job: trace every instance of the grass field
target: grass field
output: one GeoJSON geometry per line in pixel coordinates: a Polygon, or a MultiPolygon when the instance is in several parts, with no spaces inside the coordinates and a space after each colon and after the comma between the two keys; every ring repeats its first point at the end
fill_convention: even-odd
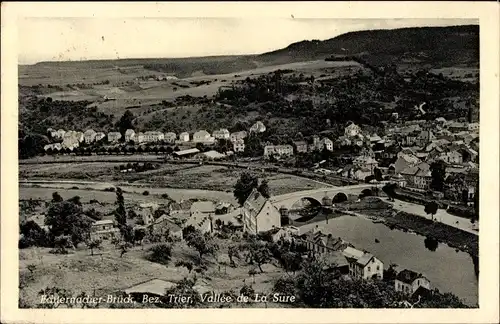
{"type": "MultiPolygon", "coordinates": [[[[145,255],[150,245],[146,244],[142,247],[135,247],[121,258],[119,251],[109,244],[103,246],[103,250],[91,256],[89,251],[83,245],[71,254],[65,255],[56,255],[49,253],[49,249],[39,248],[32,248],[20,250],[19,260],[19,269],[21,286],[20,293],[20,298],[30,306],[34,306],[40,302],[39,291],[47,287],[57,286],[64,289],[68,289],[75,295],[85,291],[88,295],[104,296],[154,278],[161,279],[175,283],[186,277],[193,278],[194,272],[190,273],[184,268],[174,267],[176,260],[191,260],[196,264],[198,260],[197,253],[182,242],[174,243],[172,254],[172,259],[167,266],[147,261],[145,255]],[[27,269],[27,265],[35,265],[35,269],[31,275],[27,269]]],[[[281,269],[269,264],[263,266],[264,274],[257,274],[253,280],[248,273],[251,265],[240,264],[235,268],[222,266],[217,263],[227,259],[228,240],[217,240],[221,249],[217,254],[217,259],[207,257],[204,263],[208,269],[204,274],[197,274],[198,284],[208,291],[221,292],[232,290],[238,293],[245,282],[253,287],[256,292],[270,292],[276,279],[284,275],[281,269]]],[[[256,304],[252,307],[260,307],[256,304]]]]}

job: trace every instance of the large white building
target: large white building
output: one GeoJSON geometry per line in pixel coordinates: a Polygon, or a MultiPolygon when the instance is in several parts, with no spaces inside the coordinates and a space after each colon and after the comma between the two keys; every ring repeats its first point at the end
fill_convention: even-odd
{"type": "Polygon", "coordinates": [[[281,226],[281,215],[279,211],[271,202],[255,189],[254,189],[244,203],[242,210],[242,221],[244,225],[244,230],[251,233],[256,233],[268,231],[273,228],[281,226]]]}
{"type": "Polygon", "coordinates": [[[148,131],[144,133],[144,138],[145,142],[156,142],[161,141],[164,139],[164,135],[162,132],[156,131],[148,131]]]}
{"type": "Polygon", "coordinates": [[[96,135],[97,134],[93,129],[89,129],[84,132],[84,139],[85,143],[89,144],[95,141],[96,135]]]}
{"type": "Polygon", "coordinates": [[[354,278],[361,279],[370,279],[374,278],[381,279],[383,278],[383,265],[382,261],[378,259],[370,253],[364,252],[351,247],[347,247],[343,252],[344,256],[346,257],[349,262],[349,275],[354,278]]]}
{"type": "Polygon", "coordinates": [[[135,131],[132,129],[127,129],[125,133],[125,142],[135,141],[133,140],[135,140],[135,131]]]}
{"type": "Polygon", "coordinates": [[[269,158],[267,157],[274,156],[280,156],[278,157],[285,156],[292,156],[293,154],[293,146],[289,145],[268,145],[264,147],[264,157],[269,158]]]}
{"type": "Polygon", "coordinates": [[[168,143],[174,143],[176,141],[177,137],[175,133],[173,132],[166,132],[164,135],[164,140],[168,143]]]}
{"type": "Polygon", "coordinates": [[[115,142],[116,142],[121,139],[122,136],[121,133],[117,132],[109,132],[108,135],[108,142],[112,143],[115,142]]]}
{"type": "Polygon", "coordinates": [[[208,143],[206,144],[214,143],[215,139],[215,138],[211,136],[208,132],[204,130],[200,130],[200,131],[194,133],[193,136],[193,142],[198,143],[208,143]]]}
{"type": "Polygon", "coordinates": [[[229,130],[225,129],[226,128],[221,128],[221,129],[214,131],[212,135],[215,139],[228,139],[230,138],[230,134],[229,130]]]}

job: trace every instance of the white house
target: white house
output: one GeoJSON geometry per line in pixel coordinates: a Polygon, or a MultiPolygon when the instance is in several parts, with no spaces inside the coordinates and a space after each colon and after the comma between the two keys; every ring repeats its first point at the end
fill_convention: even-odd
{"type": "Polygon", "coordinates": [[[138,143],[142,143],[145,142],[145,136],[143,132],[139,132],[135,134],[135,137],[134,142],[138,143]]]}
{"type": "Polygon", "coordinates": [[[134,141],[135,137],[135,131],[132,129],[127,129],[125,133],[125,142],[127,142],[134,141]]]}
{"type": "Polygon", "coordinates": [[[97,132],[95,137],[95,141],[99,141],[106,137],[106,134],[103,132],[97,132]]]}
{"type": "Polygon", "coordinates": [[[215,140],[215,138],[211,136],[210,135],[207,131],[203,130],[201,130],[199,131],[194,133],[193,136],[193,142],[198,143],[213,143],[215,140]]]}
{"type": "Polygon", "coordinates": [[[95,138],[97,133],[92,129],[89,129],[84,132],[84,140],[87,144],[91,143],[95,141],[95,138]]]}
{"type": "Polygon", "coordinates": [[[94,222],[91,227],[91,231],[90,233],[91,239],[96,239],[103,240],[110,239],[119,235],[119,229],[114,227],[114,224],[112,220],[100,220],[94,222]]]}
{"type": "Polygon", "coordinates": [[[179,134],[179,141],[184,142],[189,142],[190,140],[190,136],[188,132],[183,132],[179,134]]]}
{"type": "Polygon", "coordinates": [[[411,295],[420,287],[423,287],[430,290],[430,282],[427,278],[422,275],[410,270],[405,269],[397,274],[395,281],[395,290],[411,295]]]}
{"type": "Polygon", "coordinates": [[[266,131],[266,127],[265,126],[261,121],[258,121],[250,128],[250,132],[261,133],[266,131]]]}
{"type": "Polygon", "coordinates": [[[330,151],[333,151],[333,141],[328,138],[324,137],[326,138],[321,139],[321,141],[319,143],[320,147],[318,148],[322,149],[325,148],[330,151]]]}
{"type": "Polygon", "coordinates": [[[244,203],[242,210],[242,221],[244,225],[244,230],[251,233],[256,233],[268,231],[275,227],[280,227],[281,223],[281,215],[279,211],[271,202],[255,189],[254,189],[244,203]]]}
{"type": "Polygon", "coordinates": [[[164,140],[169,143],[174,143],[177,137],[175,133],[173,132],[166,132],[164,135],[164,140]]]}
{"type": "Polygon", "coordinates": [[[233,141],[233,151],[236,152],[244,152],[245,148],[245,143],[243,139],[241,139],[233,141]]]}
{"type": "Polygon", "coordinates": [[[347,247],[343,252],[344,256],[346,257],[349,262],[349,273],[351,277],[361,279],[369,279],[374,278],[383,279],[383,263],[373,255],[369,253],[361,251],[351,247],[347,247]]]}
{"type": "Polygon", "coordinates": [[[53,137],[60,139],[62,139],[64,136],[66,132],[66,131],[62,129],[58,129],[60,130],[57,130],[56,135],[53,137]]]}
{"type": "Polygon", "coordinates": [[[241,131],[239,132],[235,132],[230,135],[230,140],[233,142],[237,141],[242,140],[247,137],[247,132],[245,131],[241,131]]]}
{"type": "Polygon", "coordinates": [[[113,143],[113,142],[117,142],[122,137],[121,133],[117,132],[109,132],[108,135],[108,142],[113,143]]]}
{"type": "Polygon", "coordinates": [[[293,154],[293,146],[291,145],[266,145],[264,148],[264,157],[268,158],[269,157],[273,155],[280,156],[292,156],[293,154]]]}
{"type": "Polygon", "coordinates": [[[346,127],[345,128],[345,133],[344,131],[345,136],[352,137],[354,137],[360,134],[361,132],[361,128],[355,124],[353,123],[352,123],[346,127]]]}
{"type": "Polygon", "coordinates": [[[221,128],[221,129],[214,131],[212,135],[215,139],[228,139],[230,138],[230,134],[229,130],[225,129],[226,128],[221,128]]]}
{"type": "Polygon", "coordinates": [[[144,138],[145,142],[156,142],[161,141],[164,139],[164,135],[162,132],[156,131],[148,131],[144,133],[144,138]]]}

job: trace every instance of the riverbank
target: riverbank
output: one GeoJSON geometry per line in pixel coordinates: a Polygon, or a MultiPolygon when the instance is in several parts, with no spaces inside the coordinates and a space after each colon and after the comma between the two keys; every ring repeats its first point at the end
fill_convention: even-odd
{"type": "Polygon", "coordinates": [[[444,243],[451,247],[467,253],[474,257],[479,257],[479,239],[477,235],[456,228],[439,222],[430,220],[422,217],[401,211],[396,211],[391,208],[383,210],[360,210],[359,213],[371,217],[375,217],[382,220],[385,225],[392,229],[396,228],[405,231],[411,231],[424,236],[433,238],[439,242],[444,243]]]}

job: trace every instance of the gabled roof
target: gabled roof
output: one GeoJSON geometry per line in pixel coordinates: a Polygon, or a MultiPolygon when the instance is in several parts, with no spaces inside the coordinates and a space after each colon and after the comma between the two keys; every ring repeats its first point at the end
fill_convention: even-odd
{"type": "Polygon", "coordinates": [[[365,266],[375,257],[373,255],[369,253],[366,253],[357,260],[357,264],[358,264],[364,267],[365,266]]]}
{"type": "Polygon", "coordinates": [[[263,195],[254,188],[250,195],[248,197],[244,204],[245,208],[251,209],[251,210],[255,211],[256,214],[260,213],[267,200],[263,195]]]}
{"type": "Polygon", "coordinates": [[[412,284],[414,280],[418,279],[419,278],[426,278],[421,274],[417,273],[411,270],[405,269],[403,270],[397,274],[396,279],[403,282],[408,284],[412,284]]]}
{"type": "Polygon", "coordinates": [[[192,204],[190,210],[193,214],[193,212],[210,213],[214,213],[215,211],[215,206],[213,202],[211,201],[197,201],[192,204]]]}
{"type": "Polygon", "coordinates": [[[359,259],[360,258],[364,255],[364,252],[356,249],[352,247],[347,247],[347,248],[343,250],[344,257],[345,256],[349,258],[359,259]]]}

